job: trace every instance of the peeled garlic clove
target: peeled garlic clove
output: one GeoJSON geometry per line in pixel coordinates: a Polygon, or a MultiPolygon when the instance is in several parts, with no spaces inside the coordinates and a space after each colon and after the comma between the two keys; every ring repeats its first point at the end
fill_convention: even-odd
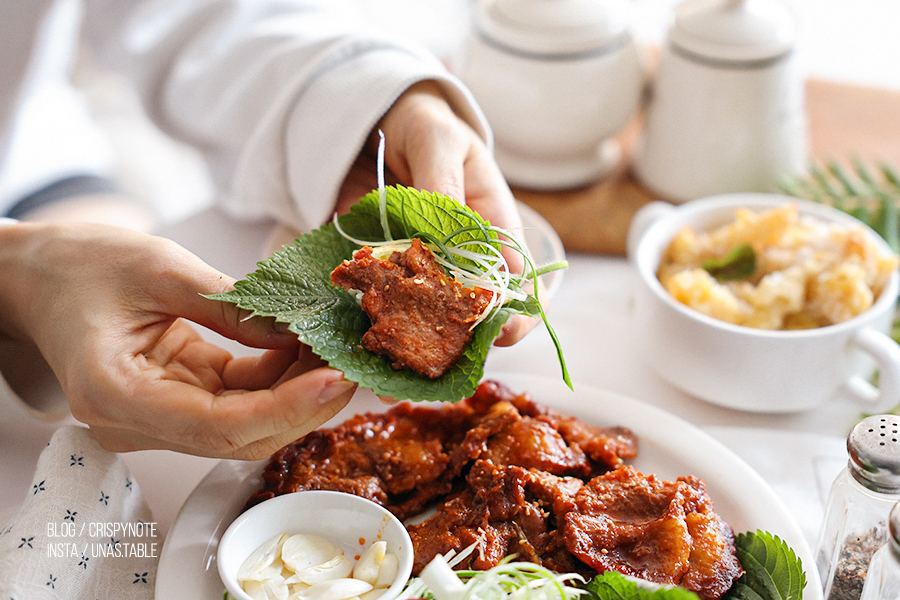
{"type": "Polygon", "coordinates": [[[298,581],[312,585],[333,579],[349,578],[354,566],[351,560],[342,555],[339,555],[328,561],[317,566],[306,569],[295,574],[298,581]]]}
{"type": "Polygon", "coordinates": [[[321,537],[313,534],[296,534],[289,537],[284,543],[281,553],[282,559],[287,567],[296,573],[321,565],[343,554],[342,550],[321,537]]]}
{"type": "Polygon", "coordinates": [[[242,587],[254,600],[288,600],[289,590],[282,578],[274,578],[260,581],[250,580],[243,582],[242,587]]]}
{"type": "Polygon", "coordinates": [[[286,570],[284,564],[279,556],[268,566],[263,569],[255,576],[251,575],[250,579],[255,579],[261,581],[269,579],[285,578],[285,573],[291,574],[286,570]]]}
{"type": "Polygon", "coordinates": [[[353,570],[353,577],[374,585],[378,578],[380,565],[385,556],[387,544],[383,541],[377,541],[364,551],[357,562],[353,570]]]}
{"type": "Polygon", "coordinates": [[[376,587],[368,592],[359,596],[359,600],[375,600],[384,594],[388,589],[384,587],[376,587]]]}
{"type": "Polygon", "coordinates": [[[260,575],[279,559],[283,545],[288,538],[287,534],[278,534],[261,545],[248,556],[244,561],[238,571],[237,576],[238,581],[243,581],[252,579],[257,580],[268,579],[260,575]]]}
{"type": "Polygon", "coordinates": [[[386,588],[391,586],[399,573],[399,559],[394,553],[386,553],[380,565],[377,578],[373,585],[377,588],[386,588]]]}
{"type": "Polygon", "coordinates": [[[353,578],[342,578],[327,581],[313,585],[304,592],[302,597],[308,600],[348,600],[372,590],[373,586],[369,583],[353,578]]]}
{"type": "Polygon", "coordinates": [[[238,581],[263,581],[271,579],[286,578],[293,573],[286,569],[284,564],[279,556],[274,559],[272,563],[267,566],[253,570],[247,574],[246,578],[238,581]]]}
{"type": "Polygon", "coordinates": [[[285,582],[288,586],[291,597],[299,596],[305,593],[308,588],[309,590],[310,585],[302,582],[297,581],[293,581],[289,577],[285,582]]]}

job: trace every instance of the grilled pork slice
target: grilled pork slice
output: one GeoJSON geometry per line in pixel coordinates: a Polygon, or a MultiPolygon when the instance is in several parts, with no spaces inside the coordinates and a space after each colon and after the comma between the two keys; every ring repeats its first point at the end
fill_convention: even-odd
{"type": "Polygon", "coordinates": [[[674,482],[659,480],[655,475],[644,475],[629,465],[592,479],[577,491],[570,506],[557,516],[566,547],[574,556],[599,572],[611,570],[643,578],[657,583],[678,585],[695,592],[704,600],[717,600],[744,573],[736,555],[733,530],[714,510],[702,480],[694,477],[680,477],[674,482]]]}
{"type": "Polygon", "coordinates": [[[373,257],[373,248],[364,247],[354,253],[353,259],[345,261],[331,273],[332,283],[346,289],[362,291],[361,307],[369,315],[372,325],[362,338],[363,348],[391,360],[394,369],[407,368],[431,379],[439,378],[461,357],[465,346],[472,339],[473,325],[489,304],[492,292],[479,288],[466,288],[447,276],[429,248],[414,238],[410,247],[402,253],[395,252],[386,260],[373,257]]]}

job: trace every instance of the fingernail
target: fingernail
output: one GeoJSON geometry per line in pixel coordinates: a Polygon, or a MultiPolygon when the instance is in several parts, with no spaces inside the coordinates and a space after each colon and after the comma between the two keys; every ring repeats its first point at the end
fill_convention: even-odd
{"type": "Polygon", "coordinates": [[[320,393],[318,399],[320,404],[327,404],[339,396],[355,389],[357,385],[356,383],[345,379],[339,379],[325,386],[320,393]]]}

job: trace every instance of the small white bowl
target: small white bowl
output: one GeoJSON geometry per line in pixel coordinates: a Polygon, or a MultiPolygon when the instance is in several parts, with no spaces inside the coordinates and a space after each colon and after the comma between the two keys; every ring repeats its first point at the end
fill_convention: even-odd
{"type": "Polygon", "coordinates": [[[263,543],[281,533],[293,534],[302,533],[319,535],[343,550],[345,556],[354,560],[375,541],[387,542],[387,551],[396,555],[399,560],[398,575],[393,583],[378,600],[392,600],[403,590],[410,576],[414,559],[412,542],[406,528],[392,513],[372,501],[347,493],[328,491],[303,491],[274,497],[249,509],[237,517],[223,534],[217,549],[217,565],[220,577],[231,597],[237,600],[252,600],[251,596],[244,592],[237,579],[237,573],[245,559],[263,543]]]}
{"type": "MultiPolygon", "coordinates": [[[[857,227],[863,223],[845,213],[825,205],[777,194],[755,193],[734,193],[694,200],[678,206],[661,202],[647,204],[636,214],[628,234],[628,255],[640,274],[640,283],[634,301],[635,332],[642,354],[651,368],[675,387],[712,403],[744,411],[767,413],[787,413],[807,410],[836,398],[860,402],[870,412],[885,411],[900,402],[900,346],[889,337],[900,287],[897,270],[872,307],[846,322],[813,329],[789,331],[771,331],[735,325],[707,316],[675,300],[658,281],[657,271],[662,255],[677,231],[688,225],[701,232],[732,221],[738,207],[763,210],[794,202],[801,214],[847,226],[857,227]],[[876,365],[879,371],[878,389],[867,382],[876,365]]],[[[872,230],[866,227],[868,238],[885,256],[891,253],[890,247],[872,230]]]]}

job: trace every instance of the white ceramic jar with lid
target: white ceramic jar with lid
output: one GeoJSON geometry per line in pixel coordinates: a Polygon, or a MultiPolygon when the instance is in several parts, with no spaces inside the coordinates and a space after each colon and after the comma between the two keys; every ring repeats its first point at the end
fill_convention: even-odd
{"type": "Polygon", "coordinates": [[[669,200],[679,202],[721,193],[777,191],[780,180],[802,172],[807,163],[807,131],[803,77],[796,59],[796,24],[790,11],[777,0],[690,0],[676,7],[661,54],[654,89],[642,136],[635,153],[635,172],[648,189],[669,200]]]}
{"type": "Polygon", "coordinates": [[[540,189],[566,188],[586,184],[598,179],[619,161],[620,151],[613,137],[624,128],[638,107],[642,83],[642,65],[628,26],[628,8],[624,0],[479,0],[474,17],[474,27],[457,66],[461,78],[475,95],[494,131],[496,158],[511,184],[540,189]]]}

